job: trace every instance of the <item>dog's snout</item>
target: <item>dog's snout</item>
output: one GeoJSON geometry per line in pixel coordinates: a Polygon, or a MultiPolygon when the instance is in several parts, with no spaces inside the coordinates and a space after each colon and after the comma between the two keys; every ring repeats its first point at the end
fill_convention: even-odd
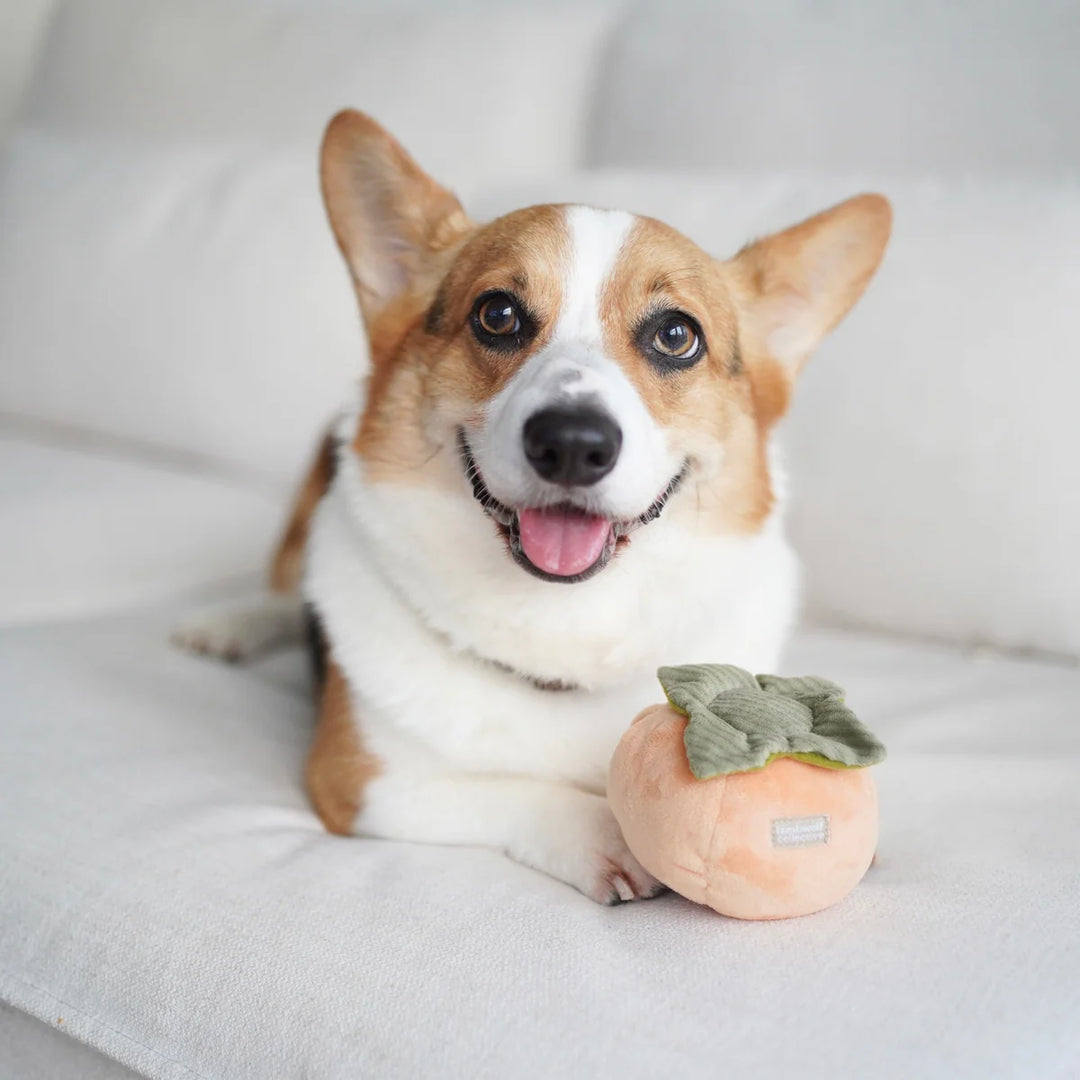
{"type": "Polygon", "coordinates": [[[525,422],[523,430],[524,453],[533,468],[543,480],[565,486],[583,486],[597,483],[614,468],[622,445],[622,430],[606,412],[594,407],[549,407],[534,414],[525,422]]]}

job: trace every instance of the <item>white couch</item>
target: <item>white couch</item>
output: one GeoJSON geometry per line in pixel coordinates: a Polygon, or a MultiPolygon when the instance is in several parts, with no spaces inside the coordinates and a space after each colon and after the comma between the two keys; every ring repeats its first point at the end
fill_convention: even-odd
{"type": "Polygon", "coordinates": [[[1076,316],[1080,308],[1080,8],[1070,3],[856,5],[789,0],[634,8],[369,2],[72,0],[60,4],[32,68],[0,179],[0,1077],[57,1078],[540,1076],[1076,1077],[1080,1072],[1080,503],[1076,316]],[[880,771],[882,835],[878,865],[843,904],[811,918],[766,924],[730,922],[672,896],[608,910],[491,852],[336,839],[321,832],[298,783],[312,713],[303,656],[288,652],[243,668],[216,667],[170,649],[167,630],[189,608],[252,590],[312,435],[363,369],[363,343],[314,190],[314,148],[324,116],[345,102],[372,109],[479,215],[537,199],[579,199],[656,213],[719,253],[867,186],[890,193],[897,210],[894,248],[862,304],[811,364],[785,431],[795,534],[806,563],[807,618],[785,667],[832,676],[891,751],[880,771]]]}

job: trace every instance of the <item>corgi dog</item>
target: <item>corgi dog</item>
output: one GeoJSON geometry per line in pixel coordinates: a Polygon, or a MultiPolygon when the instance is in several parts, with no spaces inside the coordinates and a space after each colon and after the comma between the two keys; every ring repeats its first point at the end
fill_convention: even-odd
{"type": "Polygon", "coordinates": [[[615,744],[636,713],[657,699],[655,671],[662,664],[720,660],[753,670],[775,670],[796,609],[798,567],[782,529],[782,481],[773,447],[774,432],[811,350],[855,303],[879,264],[890,233],[891,207],[881,195],[863,194],[719,261],[656,219],[578,205],[536,205],[479,225],[375,120],[347,110],[330,122],[320,152],[322,188],[331,226],[349,270],[370,344],[371,368],[359,402],[329,433],[301,490],[271,573],[274,597],[259,609],[211,616],[179,632],[183,645],[237,659],[299,635],[308,611],[319,660],[318,719],[305,774],[310,797],[326,828],[335,833],[496,848],[606,904],[653,896],[662,888],[631,856],[605,799],[606,772],[615,744]]]}

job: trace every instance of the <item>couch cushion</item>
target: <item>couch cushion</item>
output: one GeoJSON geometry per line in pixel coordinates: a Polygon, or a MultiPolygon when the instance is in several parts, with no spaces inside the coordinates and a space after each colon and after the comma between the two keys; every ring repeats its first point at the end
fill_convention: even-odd
{"type": "Polygon", "coordinates": [[[207,474],[193,463],[131,457],[113,445],[90,446],[76,441],[50,443],[24,426],[0,425],[0,622],[22,622],[79,616],[159,601],[232,582],[246,585],[262,578],[270,549],[283,523],[284,494],[234,477],[207,474]]]}
{"type": "Polygon", "coordinates": [[[1,149],[14,125],[26,84],[31,76],[55,0],[20,0],[19,3],[5,5],[3,31],[0,35],[0,147],[1,149]]]}
{"type": "Polygon", "coordinates": [[[51,1018],[48,1024],[0,1002],[0,1061],[8,1076],[21,1080],[138,1080],[143,1074],[135,1073],[108,1057],[64,1033],[65,1017],[61,1014],[51,1018]]]}
{"type": "Polygon", "coordinates": [[[866,3],[861,0],[717,0],[646,7],[621,27],[601,80],[589,164],[661,168],[782,169],[877,169],[918,173],[1044,176],[1080,175],[1080,145],[1075,138],[1080,98],[1080,6],[1070,0],[984,2],[980,0],[909,0],[903,3],[866,3]]]}
{"type": "Polygon", "coordinates": [[[848,687],[850,702],[889,745],[891,758],[878,769],[883,814],[879,863],[847,901],[817,916],[777,923],[730,922],[674,896],[608,909],[493,852],[334,838],[320,831],[298,781],[312,716],[302,656],[290,653],[252,668],[228,669],[171,651],[163,641],[175,612],[0,633],[0,683],[4,688],[4,752],[0,757],[0,996],[49,1023],[151,1077],[386,1076],[468,1076],[597,1075],[713,1077],[720,1062],[731,1075],[786,1078],[793,1075],[907,1077],[1066,1076],[1080,1054],[1080,937],[1075,933],[1080,857],[1080,730],[1074,722],[1080,672],[1050,665],[964,657],[955,651],[832,634],[803,638],[792,651],[787,670],[824,672],[848,687]]]}
{"type": "Polygon", "coordinates": [[[599,171],[557,181],[517,185],[480,201],[485,213],[549,198],[619,206],[663,218],[721,257],[734,253],[747,239],[786,225],[862,190],[882,190],[896,208],[893,238],[877,277],[850,316],[824,343],[802,377],[783,434],[791,481],[793,533],[806,565],[809,614],[820,620],[1080,656],[1080,576],[1074,570],[1080,542],[1079,428],[1074,412],[1080,389],[1080,365],[1074,363],[1076,298],[1080,296],[1080,186],[1037,182],[914,180],[885,175],[820,176],[797,174],[687,176],[599,171]]]}
{"type": "Polygon", "coordinates": [[[331,415],[352,397],[366,357],[355,300],[321,208],[313,153],[211,144],[147,145],[135,139],[22,133],[16,136],[0,184],[0,356],[0,397],[7,412],[191,453],[281,481],[295,477],[331,415]]]}
{"type": "Polygon", "coordinates": [[[614,6],[606,3],[535,5],[473,0],[447,9],[435,0],[414,0],[409,4],[364,0],[346,5],[326,0],[97,0],[92,4],[66,0],[56,10],[25,104],[25,123],[54,132],[135,136],[155,140],[242,141],[303,150],[314,171],[314,155],[327,119],[345,105],[365,109],[386,124],[445,182],[452,184],[557,173],[581,164],[589,102],[614,6]]]}

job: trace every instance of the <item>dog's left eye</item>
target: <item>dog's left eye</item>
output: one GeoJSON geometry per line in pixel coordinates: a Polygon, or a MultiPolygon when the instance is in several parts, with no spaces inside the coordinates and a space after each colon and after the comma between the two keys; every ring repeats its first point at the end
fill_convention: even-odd
{"type": "Polygon", "coordinates": [[[653,339],[653,347],[665,356],[684,361],[692,359],[696,354],[700,346],[700,338],[691,322],[683,316],[674,315],[665,319],[657,329],[653,339]]]}
{"type": "Polygon", "coordinates": [[[494,337],[504,337],[516,334],[522,329],[522,323],[517,307],[512,299],[506,293],[496,293],[481,298],[476,307],[474,315],[475,324],[482,333],[494,337]]]}
{"type": "Polygon", "coordinates": [[[693,366],[705,352],[705,341],[700,327],[692,317],[682,312],[670,310],[660,312],[645,320],[638,330],[638,346],[660,373],[671,373],[693,366]]]}

